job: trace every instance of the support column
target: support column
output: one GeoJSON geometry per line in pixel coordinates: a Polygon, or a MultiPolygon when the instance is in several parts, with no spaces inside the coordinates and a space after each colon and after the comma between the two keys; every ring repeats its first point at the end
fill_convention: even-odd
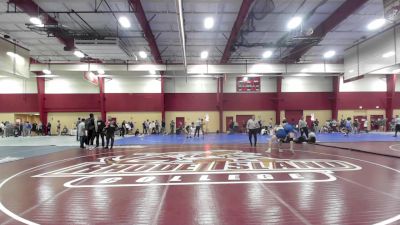
{"type": "Polygon", "coordinates": [[[165,96],[164,89],[165,79],[163,75],[165,74],[163,73],[161,73],[162,77],[161,75],[161,105],[162,121],[164,121],[166,124],[165,115],[165,96]]]}
{"type": "Polygon", "coordinates": [[[38,98],[39,108],[40,122],[41,120],[43,130],[45,135],[47,135],[47,118],[48,114],[45,107],[45,79],[42,77],[37,77],[37,84],[38,98]]]}
{"type": "Polygon", "coordinates": [[[219,77],[218,80],[217,85],[217,106],[219,113],[219,130],[221,133],[224,132],[223,127],[223,92],[223,84],[224,79],[223,77],[219,77]]]}
{"type": "Polygon", "coordinates": [[[101,117],[103,121],[106,121],[107,119],[105,104],[105,100],[104,85],[104,81],[105,83],[104,77],[100,77],[99,80],[99,85],[100,101],[100,107],[101,117]]]}
{"type": "Polygon", "coordinates": [[[393,74],[391,75],[387,75],[386,80],[387,80],[387,84],[386,103],[386,117],[388,122],[386,125],[387,130],[391,129],[390,128],[389,122],[392,120],[393,116],[393,101],[395,94],[396,76],[397,75],[393,74]]]}
{"type": "Polygon", "coordinates": [[[281,105],[281,101],[282,85],[282,77],[280,76],[278,77],[277,78],[277,87],[275,103],[275,114],[276,112],[275,118],[276,124],[280,124],[282,118],[280,118],[281,105]]]}
{"type": "Polygon", "coordinates": [[[332,100],[331,107],[332,115],[332,119],[334,119],[338,120],[338,111],[339,95],[340,81],[340,77],[338,76],[334,76],[332,82],[332,100]]]}

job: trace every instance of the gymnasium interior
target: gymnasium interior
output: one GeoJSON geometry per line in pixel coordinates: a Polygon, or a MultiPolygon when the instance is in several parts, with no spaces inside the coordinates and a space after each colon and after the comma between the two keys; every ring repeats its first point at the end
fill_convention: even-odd
{"type": "Polygon", "coordinates": [[[214,225],[325,224],[354,225],[358,224],[391,225],[400,224],[400,114],[400,16],[400,0],[68,0],[0,0],[0,224],[53,224],[214,225]]]}

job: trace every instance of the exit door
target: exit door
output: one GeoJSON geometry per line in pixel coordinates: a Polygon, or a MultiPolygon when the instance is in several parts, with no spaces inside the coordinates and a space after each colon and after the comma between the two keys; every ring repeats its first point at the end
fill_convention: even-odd
{"type": "Polygon", "coordinates": [[[359,130],[362,131],[364,130],[364,124],[367,119],[367,116],[354,116],[353,119],[355,122],[356,118],[359,124],[359,130]]]}
{"type": "Polygon", "coordinates": [[[185,118],[183,117],[176,117],[176,127],[177,129],[180,128],[184,129],[185,122],[185,118]]]}
{"type": "Polygon", "coordinates": [[[247,128],[246,129],[247,121],[251,118],[252,118],[253,115],[236,115],[236,122],[238,123],[239,127],[239,128],[243,133],[246,132],[247,128]]]}

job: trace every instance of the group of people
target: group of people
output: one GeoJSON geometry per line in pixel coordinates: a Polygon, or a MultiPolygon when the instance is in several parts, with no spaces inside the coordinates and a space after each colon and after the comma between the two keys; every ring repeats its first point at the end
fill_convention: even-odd
{"type": "Polygon", "coordinates": [[[29,137],[33,135],[39,136],[42,135],[46,135],[46,130],[46,129],[52,125],[44,126],[40,123],[26,121],[24,122],[18,122],[12,123],[8,121],[4,121],[6,122],[0,122],[0,136],[3,137],[8,137],[12,136],[17,137],[21,136],[24,137],[29,137]]]}
{"type": "MultiPolygon", "coordinates": [[[[295,127],[284,119],[281,124],[273,126],[271,121],[271,125],[267,127],[270,128],[268,133],[271,134],[271,138],[270,138],[267,152],[271,152],[272,144],[277,142],[279,146],[279,150],[281,153],[281,143],[290,143],[290,150],[294,153],[293,146],[293,142],[300,143],[305,142],[312,143],[316,143],[316,135],[312,130],[310,133],[307,123],[302,116],[296,126],[301,134],[296,139],[296,131],[295,127]]],[[[250,144],[253,148],[257,146],[257,136],[260,132],[261,125],[259,121],[255,119],[255,115],[246,122],[246,128],[248,135],[250,144]]]]}
{"type": "Polygon", "coordinates": [[[85,148],[91,149],[99,147],[100,141],[101,138],[101,144],[103,148],[108,149],[108,148],[112,149],[114,144],[115,135],[115,131],[119,129],[116,123],[116,121],[111,118],[104,122],[101,118],[95,118],[92,112],[87,119],[83,118],[78,118],[78,121],[76,122],[77,134],[77,139],[80,143],[80,148],[85,148]],[[106,146],[104,140],[104,136],[106,139],[106,146]],[[94,145],[95,142],[95,147],[94,145]]]}

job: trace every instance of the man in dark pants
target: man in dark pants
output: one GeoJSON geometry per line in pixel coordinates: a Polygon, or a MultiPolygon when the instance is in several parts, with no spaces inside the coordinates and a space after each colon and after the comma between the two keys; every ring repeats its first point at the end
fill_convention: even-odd
{"type": "Polygon", "coordinates": [[[106,145],[105,149],[108,149],[109,144],[111,138],[111,142],[110,149],[112,149],[113,148],[115,132],[117,129],[117,127],[114,120],[113,120],[111,121],[110,121],[108,125],[107,125],[105,129],[106,131],[106,145]]]}
{"type": "Polygon", "coordinates": [[[252,118],[247,121],[247,125],[246,127],[248,130],[249,140],[252,147],[253,145],[252,140],[252,136],[254,136],[254,147],[256,147],[257,141],[257,135],[259,127],[259,125],[258,121],[255,120],[255,116],[253,114],[252,118]]]}
{"type": "Polygon", "coordinates": [[[96,123],[96,147],[99,147],[99,139],[101,136],[101,140],[102,146],[104,149],[104,133],[103,131],[105,127],[105,125],[104,121],[100,118],[99,118],[96,123]]]}
{"type": "Polygon", "coordinates": [[[79,125],[81,121],[81,119],[79,116],[78,119],[76,123],[77,132],[76,137],[77,141],[79,141],[78,128],[79,125]]]}
{"type": "Polygon", "coordinates": [[[199,137],[200,130],[201,126],[201,122],[200,118],[199,118],[196,123],[195,131],[194,136],[195,138],[197,133],[197,137],[199,137]]]}
{"type": "Polygon", "coordinates": [[[400,132],[400,119],[398,115],[396,115],[395,122],[395,133],[394,137],[397,137],[397,133],[400,132]]]}
{"type": "Polygon", "coordinates": [[[86,121],[86,128],[88,132],[87,139],[87,145],[93,145],[94,140],[95,136],[95,125],[94,116],[91,112],[90,115],[90,116],[86,121]]]}

